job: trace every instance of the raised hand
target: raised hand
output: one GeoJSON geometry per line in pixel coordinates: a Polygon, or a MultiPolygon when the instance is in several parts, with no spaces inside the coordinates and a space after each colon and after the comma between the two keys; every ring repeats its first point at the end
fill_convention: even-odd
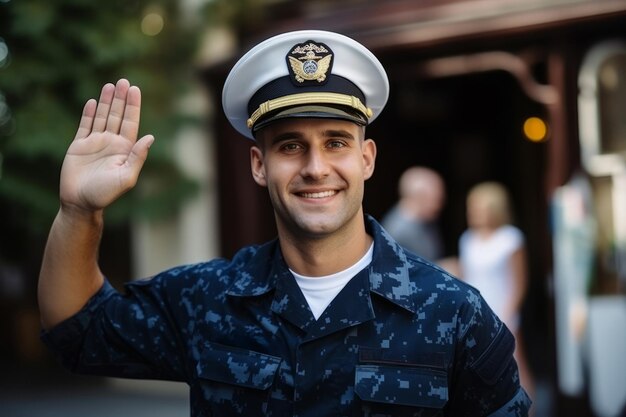
{"type": "Polygon", "coordinates": [[[89,211],[101,210],[110,204],[135,185],[148,153],[149,148],[155,139],[152,135],[147,135],[137,140],[140,116],[141,94],[138,87],[130,85],[126,79],[120,79],[116,85],[108,84],[103,86],[99,100],[91,99],[85,104],[77,133],[66,154],[61,172],[60,197],[62,205],[89,211]]]}

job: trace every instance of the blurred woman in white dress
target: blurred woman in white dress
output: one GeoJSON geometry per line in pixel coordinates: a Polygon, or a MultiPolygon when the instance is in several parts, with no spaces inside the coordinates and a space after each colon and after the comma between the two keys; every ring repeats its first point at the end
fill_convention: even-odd
{"type": "Polygon", "coordinates": [[[501,318],[516,338],[515,358],[518,364],[522,386],[532,395],[534,386],[526,358],[520,327],[520,314],[527,287],[527,266],[524,234],[518,228],[512,225],[510,201],[507,191],[501,184],[493,182],[484,182],[473,187],[469,192],[467,198],[467,218],[468,228],[461,236],[459,242],[460,277],[479,290],[495,313],[501,318]]]}

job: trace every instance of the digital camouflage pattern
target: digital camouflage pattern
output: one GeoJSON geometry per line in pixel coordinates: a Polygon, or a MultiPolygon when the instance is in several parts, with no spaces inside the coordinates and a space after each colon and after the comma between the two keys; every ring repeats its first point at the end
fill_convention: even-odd
{"type": "Polygon", "coordinates": [[[373,263],[354,277],[331,303],[317,321],[283,259],[277,241],[240,250],[232,260],[219,259],[172,269],[147,280],[128,283],[124,296],[106,284],[78,314],[41,336],[68,368],[78,373],[184,381],[190,386],[191,416],[402,416],[526,416],[531,402],[520,385],[514,356],[514,337],[493,313],[476,290],[433,265],[402,249],[371,217],[367,217],[368,232],[374,237],[373,263]]]}

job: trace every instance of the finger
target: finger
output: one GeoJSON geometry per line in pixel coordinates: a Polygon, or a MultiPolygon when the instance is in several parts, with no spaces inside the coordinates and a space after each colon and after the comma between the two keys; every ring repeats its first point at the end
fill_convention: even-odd
{"type": "Polygon", "coordinates": [[[116,85],[113,100],[108,115],[106,125],[106,131],[116,134],[119,133],[123,115],[126,104],[128,90],[130,86],[129,82],[125,79],[120,79],[116,85]]]}
{"type": "Polygon", "coordinates": [[[78,139],[82,139],[88,136],[91,132],[96,111],[97,103],[95,99],[89,99],[86,103],[83,110],[78,129],[75,136],[74,140],[78,139]]]}
{"type": "Polygon", "coordinates": [[[96,111],[95,118],[93,124],[92,131],[97,132],[103,132],[105,128],[107,119],[109,112],[115,89],[114,85],[110,83],[106,83],[102,88],[96,111]]]}
{"type": "Polygon", "coordinates": [[[141,93],[139,87],[133,86],[129,88],[127,96],[126,105],[122,122],[121,121],[120,135],[130,140],[136,140],[138,134],[140,117],[141,99],[141,93]]]}
{"type": "Polygon", "coordinates": [[[153,135],[147,135],[138,140],[137,142],[132,148],[127,161],[129,166],[135,166],[139,164],[143,165],[147,157],[149,149],[153,144],[155,139],[153,135]]]}
{"type": "Polygon", "coordinates": [[[130,189],[136,184],[140,172],[147,158],[148,152],[155,139],[153,135],[146,135],[136,142],[131,150],[131,151],[126,162],[126,169],[127,169],[123,178],[125,188],[130,189]]]}

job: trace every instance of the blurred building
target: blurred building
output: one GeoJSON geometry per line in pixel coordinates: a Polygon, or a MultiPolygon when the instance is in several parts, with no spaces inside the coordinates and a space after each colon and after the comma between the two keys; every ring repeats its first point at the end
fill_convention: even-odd
{"type": "MultiPolygon", "coordinates": [[[[516,222],[528,237],[530,292],[524,308],[524,327],[532,367],[551,392],[551,414],[561,416],[616,415],[626,399],[626,386],[610,357],[626,337],[626,326],[609,320],[613,341],[605,340],[606,328],[592,327],[593,322],[606,322],[605,316],[626,313],[626,305],[622,298],[625,278],[626,212],[624,171],[626,152],[626,132],[623,113],[626,97],[626,0],[428,0],[276,1],[264,1],[263,12],[234,28],[237,46],[231,58],[202,68],[207,86],[215,92],[213,108],[220,109],[219,92],[231,63],[254,43],[279,32],[300,29],[323,29],[337,31],[359,40],[375,52],[387,70],[391,83],[391,98],[385,111],[368,129],[368,135],[376,140],[379,150],[376,173],[366,186],[365,211],[379,218],[396,200],[395,184],[403,169],[416,164],[430,166],[443,174],[450,194],[442,223],[448,255],[455,255],[457,238],[465,226],[464,199],[469,187],[482,180],[498,180],[511,190],[517,215],[516,222]]],[[[247,141],[240,138],[218,110],[214,116],[217,173],[222,253],[228,257],[242,244],[263,241],[275,235],[270,204],[264,191],[255,185],[248,174],[247,141]]]]}

